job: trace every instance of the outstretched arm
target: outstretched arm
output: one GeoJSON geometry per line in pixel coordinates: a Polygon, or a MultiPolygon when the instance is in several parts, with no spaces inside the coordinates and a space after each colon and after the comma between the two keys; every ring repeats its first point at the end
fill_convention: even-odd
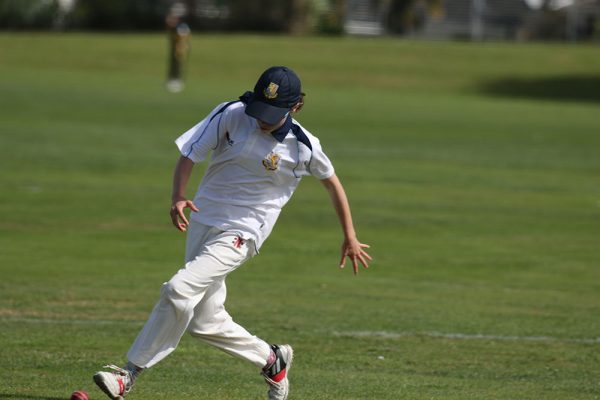
{"type": "Polygon", "coordinates": [[[358,262],[360,261],[364,268],[368,268],[368,260],[372,260],[371,256],[363,249],[371,247],[369,245],[360,243],[357,239],[353,224],[349,203],[342,185],[335,174],[332,177],[320,180],[328,192],[331,198],[334,207],[341,224],[344,235],[344,239],[341,250],[340,268],[344,268],[347,256],[352,261],[354,274],[358,274],[358,262]]]}
{"type": "Polygon", "coordinates": [[[175,168],[173,179],[172,202],[170,213],[173,225],[180,231],[185,232],[189,223],[185,215],[184,210],[185,208],[189,208],[193,211],[199,211],[191,200],[186,199],[185,194],[185,190],[194,165],[193,161],[186,157],[182,156],[179,159],[175,168]]]}

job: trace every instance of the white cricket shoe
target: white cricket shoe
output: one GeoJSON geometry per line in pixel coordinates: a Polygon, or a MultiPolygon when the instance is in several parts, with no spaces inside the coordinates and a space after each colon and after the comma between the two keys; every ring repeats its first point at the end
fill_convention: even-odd
{"type": "Polygon", "coordinates": [[[269,386],[268,397],[269,400],[285,400],[288,398],[289,390],[289,384],[288,375],[293,359],[293,348],[289,345],[271,345],[272,350],[276,356],[276,360],[270,365],[263,369],[262,374],[265,380],[269,386]]]}
{"type": "Polygon", "coordinates": [[[103,367],[115,370],[112,372],[98,372],[92,377],[97,386],[113,400],[122,400],[125,395],[129,393],[134,383],[130,372],[114,365],[107,365],[103,367]]]}
{"type": "Polygon", "coordinates": [[[184,84],[182,80],[178,79],[172,79],[167,82],[166,85],[167,90],[172,93],[178,93],[184,90],[184,84]]]}

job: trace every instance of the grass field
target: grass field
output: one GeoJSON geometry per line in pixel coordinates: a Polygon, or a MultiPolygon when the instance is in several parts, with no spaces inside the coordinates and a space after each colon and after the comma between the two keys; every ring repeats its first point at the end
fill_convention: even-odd
{"type": "MultiPolygon", "coordinates": [[[[341,232],[326,193],[313,178],[303,182],[259,255],[229,277],[228,309],[237,321],[269,342],[290,342],[297,350],[290,399],[600,399],[600,50],[594,46],[434,43],[381,39],[299,38],[195,35],[185,91],[174,96],[163,89],[167,43],[163,35],[81,35],[1,34],[0,49],[0,399],[65,399],[76,389],[88,390],[93,400],[104,397],[92,384],[91,375],[105,363],[120,363],[158,297],[160,285],[182,265],[184,237],[169,225],[171,173],[178,155],[173,140],[218,104],[251,89],[258,74],[270,64],[288,64],[302,76],[308,104],[297,119],[319,136],[348,191],[360,240],[371,244],[372,267],[356,276],[337,269],[341,232]]],[[[129,399],[263,399],[266,387],[254,368],[184,336],[178,351],[142,376],[129,399]]],[[[192,196],[204,167],[198,167],[189,188],[192,196]]]]}

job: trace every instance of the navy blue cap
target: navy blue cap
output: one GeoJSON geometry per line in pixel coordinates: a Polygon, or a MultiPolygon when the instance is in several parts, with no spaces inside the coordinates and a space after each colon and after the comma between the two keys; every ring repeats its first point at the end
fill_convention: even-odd
{"type": "Polygon", "coordinates": [[[301,95],[301,81],[294,71],[289,68],[282,66],[275,66],[265,70],[256,83],[252,97],[249,99],[245,110],[246,114],[269,124],[276,124],[283,119],[290,109],[300,101],[301,95]]]}

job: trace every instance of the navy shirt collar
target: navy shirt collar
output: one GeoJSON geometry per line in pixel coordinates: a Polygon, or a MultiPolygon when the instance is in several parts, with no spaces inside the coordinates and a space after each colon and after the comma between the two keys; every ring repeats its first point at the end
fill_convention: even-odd
{"type": "Polygon", "coordinates": [[[282,143],[285,138],[289,132],[292,127],[292,119],[291,115],[288,115],[285,122],[284,123],[281,127],[271,132],[272,136],[279,142],[282,143]]]}

